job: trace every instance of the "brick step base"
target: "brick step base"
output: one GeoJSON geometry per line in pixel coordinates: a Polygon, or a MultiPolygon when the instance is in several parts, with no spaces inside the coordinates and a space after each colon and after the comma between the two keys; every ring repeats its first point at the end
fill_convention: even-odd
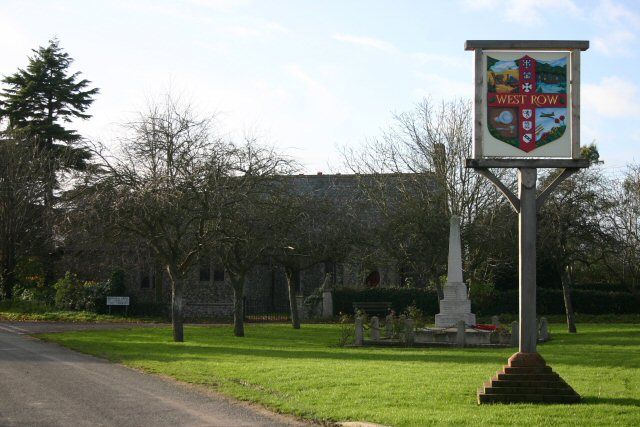
{"type": "Polygon", "coordinates": [[[482,404],[491,403],[550,403],[569,404],[580,403],[580,395],[538,395],[518,394],[510,395],[488,394],[481,394],[479,391],[478,396],[478,403],[482,404]]]}
{"type": "Polygon", "coordinates": [[[501,380],[493,379],[489,382],[485,383],[485,386],[490,387],[513,387],[550,388],[564,388],[568,385],[563,381],[527,381],[501,380]]]}
{"type": "Polygon", "coordinates": [[[495,377],[499,380],[525,381],[555,381],[561,378],[558,374],[553,372],[544,374],[509,374],[502,371],[498,371],[495,377]]]}
{"type": "Polygon", "coordinates": [[[563,395],[571,395],[575,394],[575,391],[569,387],[520,387],[485,387],[481,389],[484,394],[501,394],[518,395],[522,394],[563,395]]]}
{"type": "Polygon", "coordinates": [[[580,396],[556,373],[550,368],[538,353],[517,353],[509,359],[509,363],[491,379],[484,383],[484,387],[478,389],[477,398],[479,404],[492,403],[580,403],[580,396]]]}
{"type": "Polygon", "coordinates": [[[523,367],[512,367],[508,365],[504,367],[502,372],[508,374],[547,374],[552,373],[551,367],[547,366],[523,367]]]}

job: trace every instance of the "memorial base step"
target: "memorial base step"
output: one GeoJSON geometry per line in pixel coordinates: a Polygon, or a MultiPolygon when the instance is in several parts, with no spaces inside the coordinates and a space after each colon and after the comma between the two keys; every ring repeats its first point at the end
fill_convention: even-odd
{"type": "Polygon", "coordinates": [[[509,363],[491,379],[484,383],[483,387],[478,390],[477,397],[479,404],[492,403],[556,403],[571,404],[580,402],[580,395],[545,363],[543,358],[538,353],[516,353],[509,359],[509,363]]]}

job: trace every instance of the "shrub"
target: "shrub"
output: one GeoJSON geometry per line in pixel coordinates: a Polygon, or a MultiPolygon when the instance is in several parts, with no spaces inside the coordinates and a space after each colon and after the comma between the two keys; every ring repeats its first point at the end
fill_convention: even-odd
{"type": "Polygon", "coordinates": [[[55,292],[55,305],[57,309],[76,310],[85,310],[97,312],[104,312],[106,308],[106,297],[112,293],[112,281],[105,282],[85,281],[80,280],[77,275],[67,271],[64,277],[56,282],[54,286],[55,292]]]}
{"type": "Polygon", "coordinates": [[[56,290],[55,299],[55,306],[60,309],[76,310],[82,298],[82,290],[80,282],[77,275],[67,272],[66,272],[65,276],[57,281],[54,285],[54,289],[56,290]]]}

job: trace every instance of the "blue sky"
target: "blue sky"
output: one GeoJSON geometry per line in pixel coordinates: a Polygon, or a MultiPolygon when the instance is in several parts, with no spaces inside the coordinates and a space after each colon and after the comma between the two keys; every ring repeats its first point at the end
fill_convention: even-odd
{"type": "Polygon", "coordinates": [[[462,49],[466,39],[557,39],[590,40],[591,48],[582,54],[582,143],[597,142],[607,170],[614,172],[631,162],[640,162],[639,89],[640,2],[604,0],[333,1],[203,0],[54,1],[0,0],[0,74],[6,75],[25,65],[30,50],[55,36],[76,61],[73,66],[102,90],[91,110],[94,118],[76,126],[88,137],[108,143],[120,131],[115,124],[127,120],[150,99],[172,89],[206,113],[216,113],[221,134],[236,137],[252,132],[298,159],[308,172],[340,170],[339,147],[357,146],[374,137],[391,122],[393,113],[409,110],[426,95],[435,100],[472,96],[472,54],[462,49]]]}

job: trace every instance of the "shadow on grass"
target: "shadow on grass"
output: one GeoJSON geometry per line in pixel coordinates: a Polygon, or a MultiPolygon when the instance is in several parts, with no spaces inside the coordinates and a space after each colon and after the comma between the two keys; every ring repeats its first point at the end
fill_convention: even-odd
{"type": "Polygon", "coordinates": [[[609,404],[614,405],[627,406],[640,407],[640,399],[630,398],[601,397],[591,396],[583,396],[582,399],[583,403],[592,404],[609,404]]]}
{"type": "MultiPolygon", "coordinates": [[[[443,353],[440,349],[398,349],[392,352],[369,348],[329,349],[325,350],[313,349],[306,350],[239,347],[224,345],[205,346],[190,343],[186,346],[170,343],[110,342],[107,347],[70,340],[62,343],[80,351],[98,355],[108,353],[110,357],[125,361],[145,360],[165,363],[179,361],[198,361],[215,360],[218,356],[225,359],[229,356],[234,358],[241,357],[270,358],[286,360],[323,360],[409,363],[419,362],[428,363],[448,363],[481,364],[487,365],[489,371],[493,369],[497,370],[506,364],[508,357],[517,349],[496,350],[464,349],[449,350],[443,353]]],[[[572,366],[637,368],[639,363],[620,356],[619,352],[609,352],[585,359],[584,354],[574,354],[566,352],[562,355],[544,352],[543,356],[552,367],[557,364],[562,364],[572,366]]]]}
{"type": "MultiPolygon", "coordinates": [[[[145,360],[162,362],[211,360],[221,357],[251,357],[296,360],[313,359],[346,361],[421,362],[477,364],[485,364],[491,369],[499,369],[516,349],[507,349],[377,348],[373,347],[357,348],[331,347],[329,340],[334,334],[327,334],[326,327],[313,331],[306,330],[304,334],[291,332],[291,339],[283,339],[280,331],[253,329],[254,334],[249,338],[234,338],[212,335],[208,329],[199,327],[188,330],[190,338],[184,345],[166,341],[169,337],[168,330],[155,329],[120,331],[115,331],[93,336],[87,341],[86,337],[78,340],[72,338],[56,341],[81,351],[98,355],[109,354],[110,358],[122,360],[145,360]]],[[[595,367],[640,368],[640,358],[629,357],[629,353],[636,353],[635,349],[629,348],[622,352],[622,347],[637,347],[640,343],[637,337],[637,328],[630,328],[626,331],[586,332],[575,335],[558,334],[558,338],[538,348],[550,366],[559,365],[595,367]],[[584,346],[591,347],[586,354],[584,346]]]]}
{"type": "MultiPolygon", "coordinates": [[[[405,362],[431,362],[444,363],[495,364],[498,369],[506,360],[507,355],[497,353],[493,355],[487,354],[463,352],[442,354],[426,352],[402,351],[391,353],[359,351],[362,349],[350,349],[346,351],[337,348],[332,351],[250,348],[222,346],[202,346],[190,344],[187,348],[174,345],[170,347],[161,344],[135,343],[117,343],[111,342],[106,352],[115,357],[122,360],[131,360],[142,359],[163,362],[213,359],[217,356],[254,357],[260,358],[295,359],[308,359],[368,361],[405,362]]],[[[83,342],[76,343],[71,340],[61,344],[82,351],[87,351],[93,354],[99,354],[103,352],[96,346],[88,346],[83,342]]]]}

